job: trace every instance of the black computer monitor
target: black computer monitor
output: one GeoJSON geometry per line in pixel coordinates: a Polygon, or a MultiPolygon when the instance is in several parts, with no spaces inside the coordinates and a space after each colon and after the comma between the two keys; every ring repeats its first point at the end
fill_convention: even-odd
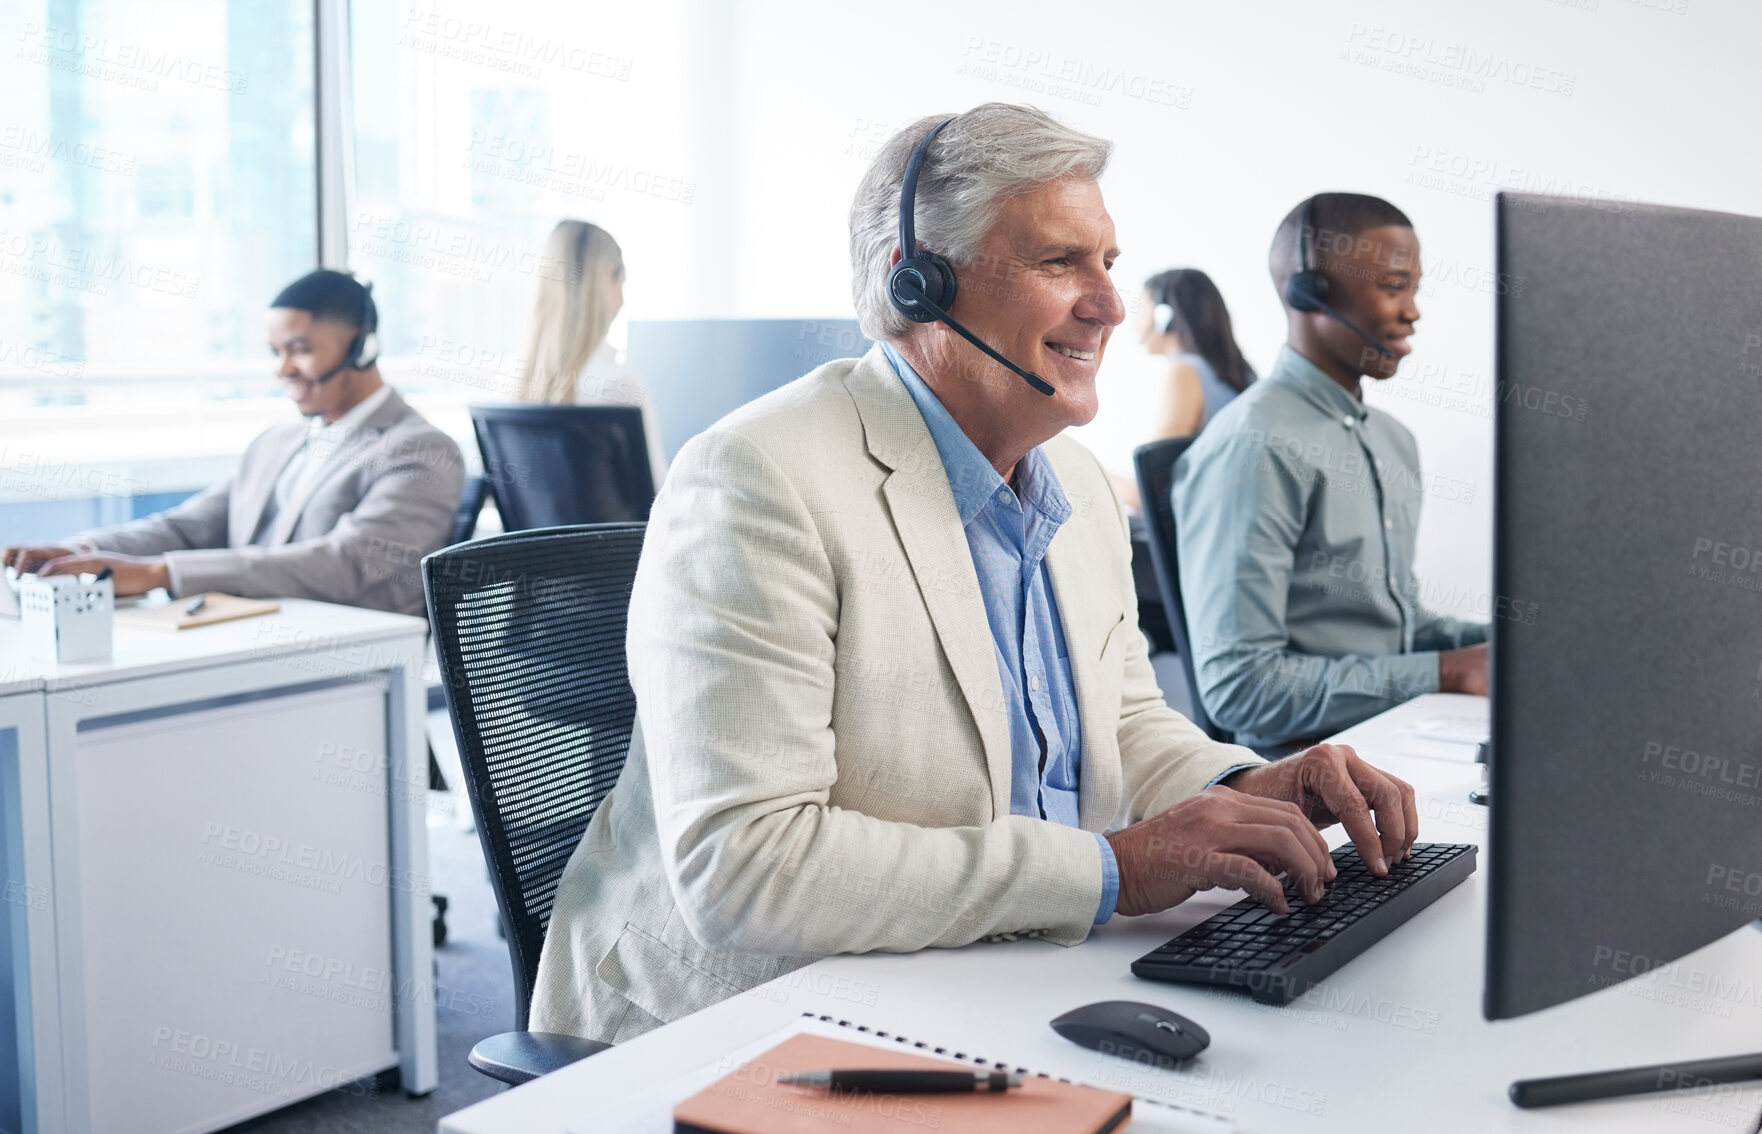
{"type": "Polygon", "coordinates": [[[1681,209],[1503,194],[1497,199],[1497,299],[1495,591],[1520,617],[1495,620],[1491,651],[1492,724],[1489,906],[1484,1015],[1491,1020],[1522,1015],[1636,976],[1742,927],[1762,914],[1762,219],[1681,209]]]}
{"type": "Polygon", "coordinates": [[[496,404],[469,407],[484,467],[484,476],[506,532],[578,524],[647,521],[656,491],[641,408],[621,405],[528,405],[496,404]]]}

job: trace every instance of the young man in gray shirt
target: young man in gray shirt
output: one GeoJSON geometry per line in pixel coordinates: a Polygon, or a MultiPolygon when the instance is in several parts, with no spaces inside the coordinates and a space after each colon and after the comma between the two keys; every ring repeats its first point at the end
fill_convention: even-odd
{"type": "Polygon", "coordinates": [[[1183,592],[1201,698],[1208,713],[1242,743],[1267,750],[1330,735],[1423,692],[1486,693],[1486,628],[1424,610],[1412,566],[1424,482],[1412,433],[1392,417],[1363,405],[1360,382],[1392,377],[1420,317],[1415,298],[1421,274],[1419,244],[1408,217],[1385,200],[1360,194],[1322,193],[1300,204],[1281,222],[1270,251],[1269,268],[1286,308],[1289,335],[1271,372],[1218,415],[1178,463],[1173,491],[1183,592]]]}

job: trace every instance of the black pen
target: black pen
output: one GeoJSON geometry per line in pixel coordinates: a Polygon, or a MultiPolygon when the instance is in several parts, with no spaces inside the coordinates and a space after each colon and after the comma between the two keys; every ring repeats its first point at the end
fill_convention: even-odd
{"type": "Polygon", "coordinates": [[[200,611],[205,605],[205,595],[199,595],[192,601],[187,604],[183,609],[184,613],[192,615],[200,611]]]}
{"type": "Polygon", "coordinates": [[[93,581],[94,583],[106,580],[113,575],[113,569],[109,566],[105,566],[101,571],[94,576],[93,581]]]}
{"type": "Polygon", "coordinates": [[[1518,1107],[1535,1108],[1637,1094],[1695,1089],[1707,1086],[1762,1078],[1762,1052],[1724,1058],[1640,1067],[1514,1082],[1510,1088],[1510,1098],[1518,1107]]]}
{"type": "Polygon", "coordinates": [[[802,1072],[778,1076],[777,1083],[822,1086],[834,1092],[910,1093],[999,1092],[1022,1085],[1021,1075],[1001,1071],[883,1070],[850,1070],[838,1069],[802,1072]]]}

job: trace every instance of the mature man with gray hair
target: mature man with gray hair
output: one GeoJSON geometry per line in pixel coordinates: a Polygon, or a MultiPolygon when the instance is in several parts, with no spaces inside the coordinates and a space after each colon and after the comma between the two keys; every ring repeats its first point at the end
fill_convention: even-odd
{"type": "Polygon", "coordinates": [[[859,185],[851,216],[854,300],[865,332],[881,344],[861,359],[835,361],[732,414],[682,449],[654,506],[632,600],[628,653],[639,718],[627,765],[563,875],[539,969],[530,1026],[620,1042],[828,954],[960,946],[998,934],[1034,935],[1072,946],[1108,917],[1160,911],[1212,886],[1242,887],[1282,911],[1281,868],[1314,900],[1334,871],[1316,824],[1342,821],[1372,867],[1407,854],[1418,823],[1411,789],[1340,747],[1322,746],[1276,765],[1210,740],[1162,702],[1137,624],[1125,520],[1105,474],[1090,454],[1058,434],[1096,413],[1096,369],[1124,307],[1108,276],[1118,249],[1098,185],[1112,147],[1028,108],[988,103],[951,119],[921,119],[887,142],[859,185]],[[907,166],[922,144],[911,248],[896,236],[907,166]],[[951,287],[926,287],[925,266],[889,279],[902,254],[946,257],[951,287]],[[1011,361],[1003,366],[948,324],[952,320],[1011,361]],[[1048,397],[1013,370],[1026,369],[1053,391],[1048,397]]]}

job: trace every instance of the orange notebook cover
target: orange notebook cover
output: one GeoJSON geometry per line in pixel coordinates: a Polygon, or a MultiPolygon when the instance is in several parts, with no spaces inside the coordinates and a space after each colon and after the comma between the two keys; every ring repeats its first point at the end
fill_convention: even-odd
{"type": "Polygon", "coordinates": [[[809,1034],[793,1036],[674,1107],[675,1134],[875,1134],[915,1129],[938,1129],[973,1134],[1106,1134],[1127,1122],[1132,1112],[1132,1095],[1026,1075],[1022,1086],[1001,1093],[837,1094],[822,1088],[777,1084],[777,1076],[793,1072],[838,1068],[975,1070],[975,1066],[809,1034]]]}
{"type": "Polygon", "coordinates": [[[117,624],[172,631],[269,614],[279,610],[279,604],[272,601],[248,599],[216,592],[207,592],[201,596],[204,600],[203,607],[194,614],[186,613],[187,607],[198,596],[185,596],[160,604],[117,608],[114,617],[117,624]]]}

